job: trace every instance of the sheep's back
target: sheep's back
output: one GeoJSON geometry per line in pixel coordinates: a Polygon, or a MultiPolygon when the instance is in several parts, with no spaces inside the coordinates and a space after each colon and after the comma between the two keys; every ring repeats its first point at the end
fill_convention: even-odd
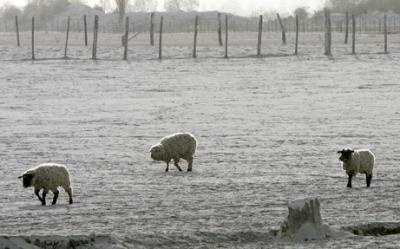
{"type": "Polygon", "coordinates": [[[44,188],[54,191],[59,187],[69,188],[70,184],[69,173],[67,169],[64,165],[56,164],[42,164],[31,170],[35,171],[35,174],[32,185],[35,187],[44,188]]]}
{"type": "Polygon", "coordinates": [[[188,155],[192,156],[195,152],[197,144],[197,142],[193,135],[189,133],[178,133],[163,138],[160,142],[164,147],[165,151],[172,157],[170,158],[185,156],[183,155],[188,155]]]}
{"type": "Polygon", "coordinates": [[[358,150],[357,152],[359,156],[360,165],[359,172],[362,173],[372,174],[372,172],[374,165],[375,157],[373,153],[369,150],[358,150]]]}

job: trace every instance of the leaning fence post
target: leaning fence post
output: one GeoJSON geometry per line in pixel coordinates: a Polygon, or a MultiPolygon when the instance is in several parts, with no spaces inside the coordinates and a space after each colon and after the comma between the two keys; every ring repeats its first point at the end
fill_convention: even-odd
{"type": "Polygon", "coordinates": [[[222,37],[222,28],[221,17],[221,13],[219,13],[217,14],[218,22],[218,37],[219,45],[222,46],[223,46],[222,37]]]}
{"type": "Polygon", "coordinates": [[[88,42],[87,29],[87,17],[88,16],[84,15],[84,32],[85,46],[88,46],[88,42]]]}
{"type": "Polygon", "coordinates": [[[296,30],[295,45],[295,55],[298,55],[298,49],[299,33],[299,19],[297,14],[295,18],[296,26],[296,30]]]}
{"type": "Polygon", "coordinates": [[[280,17],[279,13],[277,13],[277,16],[279,24],[281,28],[282,34],[282,42],[285,46],[286,42],[286,29],[280,17]]]}
{"type": "Polygon", "coordinates": [[[196,58],[197,56],[197,44],[198,28],[198,17],[197,14],[195,18],[194,31],[194,39],[193,54],[193,58],[196,58]]]}
{"type": "Polygon", "coordinates": [[[98,32],[98,17],[96,14],[94,20],[93,38],[92,57],[93,60],[97,59],[97,48],[98,32]]]}
{"type": "Polygon", "coordinates": [[[154,13],[153,11],[150,15],[150,45],[153,46],[154,46],[154,13]]]}
{"type": "Polygon", "coordinates": [[[32,29],[31,42],[32,56],[32,60],[35,60],[35,56],[34,41],[35,25],[35,19],[36,18],[32,17],[32,29]]]}
{"type": "Polygon", "coordinates": [[[261,51],[262,37],[263,21],[263,15],[260,15],[259,18],[258,35],[257,53],[257,56],[261,56],[261,51]]]}
{"type": "Polygon", "coordinates": [[[128,48],[128,42],[129,38],[128,40],[129,30],[129,18],[127,15],[126,19],[125,30],[125,34],[123,40],[124,38],[124,54],[123,59],[126,60],[127,60],[128,48]]]}
{"type": "Polygon", "coordinates": [[[70,22],[70,18],[68,15],[67,24],[66,36],[65,49],[64,54],[64,58],[67,58],[67,52],[68,44],[69,36],[70,22]]]}
{"type": "Polygon", "coordinates": [[[15,16],[16,31],[17,41],[17,46],[20,47],[20,40],[19,31],[18,16],[15,16]]]}
{"type": "Polygon", "coordinates": [[[326,8],[324,12],[325,16],[325,52],[324,54],[328,56],[331,55],[331,48],[332,36],[331,32],[332,32],[331,24],[331,20],[330,13],[329,9],[326,8]]]}
{"type": "Polygon", "coordinates": [[[345,35],[345,39],[344,43],[347,44],[348,44],[349,27],[349,12],[346,12],[346,24],[345,35]]]}
{"type": "Polygon", "coordinates": [[[384,52],[387,53],[388,51],[388,37],[387,22],[387,16],[385,13],[384,18],[384,52]]]}
{"type": "Polygon", "coordinates": [[[160,20],[159,35],[159,58],[161,61],[162,57],[162,40],[163,24],[163,17],[162,15],[160,20]]]}
{"type": "Polygon", "coordinates": [[[225,56],[223,57],[228,58],[228,17],[229,16],[225,15],[225,56]]]}
{"type": "Polygon", "coordinates": [[[355,49],[355,45],[356,31],[356,21],[354,13],[352,16],[352,54],[355,54],[356,53],[355,49]]]}

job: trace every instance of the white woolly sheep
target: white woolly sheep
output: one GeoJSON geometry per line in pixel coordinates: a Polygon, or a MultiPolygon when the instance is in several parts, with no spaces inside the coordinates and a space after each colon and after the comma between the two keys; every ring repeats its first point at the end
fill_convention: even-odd
{"type": "Polygon", "coordinates": [[[172,158],[174,160],[174,164],[178,169],[179,171],[183,171],[178,164],[180,159],[185,159],[188,163],[188,167],[187,171],[192,171],[193,160],[193,156],[195,152],[197,145],[197,141],[193,135],[189,133],[176,133],[162,138],[158,144],[152,146],[150,150],[151,158],[158,161],[163,161],[167,163],[166,172],[168,172],[169,168],[169,164],[172,158]]]}
{"type": "Polygon", "coordinates": [[[26,188],[30,187],[34,187],[34,193],[39,199],[41,201],[42,205],[46,205],[46,195],[48,191],[52,191],[54,195],[52,205],[56,204],[57,199],[59,194],[58,187],[62,187],[69,196],[69,204],[73,204],[72,195],[72,190],[70,184],[69,172],[65,166],[60,164],[50,163],[45,163],[37,166],[24,172],[23,175],[18,177],[23,179],[23,186],[26,188]],[[38,194],[41,189],[43,189],[42,197],[38,194]]]}
{"type": "Polygon", "coordinates": [[[371,151],[367,149],[361,150],[353,150],[347,148],[337,152],[341,155],[339,159],[342,163],[344,169],[348,175],[348,182],[347,187],[350,188],[352,187],[352,177],[356,175],[357,173],[366,174],[366,184],[369,188],[371,183],[373,173],[373,169],[375,160],[375,156],[371,151]]]}

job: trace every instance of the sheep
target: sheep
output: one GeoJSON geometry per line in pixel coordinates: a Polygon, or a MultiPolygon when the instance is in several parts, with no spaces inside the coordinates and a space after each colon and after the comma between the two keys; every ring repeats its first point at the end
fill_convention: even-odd
{"type": "Polygon", "coordinates": [[[366,174],[366,182],[367,188],[370,187],[371,182],[373,174],[373,169],[375,160],[375,156],[371,151],[367,149],[361,150],[354,150],[347,148],[337,152],[340,154],[339,160],[342,161],[342,165],[348,176],[348,182],[347,187],[350,188],[352,187],[352,177],[359,173],[366,174]]]}
{"type": "Polygon", "coordinates": [[[159,143],[154,145],[150,149],[151,157],[153,160],[166,162],[167,166],[165,171],[168,172],[169,168],[169,164],[172,158],[174,160],[174,164],[180,172],[183,169],[178,165],[180,158],[185,159],[188,163],[188,172],[192,171],[193,160],[193,156],[195,152],[197,145],[197,140],[192,134],[188,133],[177,133],[165,137],[161,139],[159,143]]]}
{"type": "Polygon", "coordinates": [[[52,163],[45,163],[37,166],[28,170],[18,177],[19,179],[23,178],[23,187],[26,188],[30,187],[34,187],[34,192],[43,205],[46,205],[46,195],[49,190],[53,192],[54,196],[53,197],[52,205],[55,205],[59,194],[58,187],[62,187],[69,196],[69,204],[73,204],[72,194],[72,190],[70,184],[69,172],[65,166],[60,164],[52,163]],[[41,189],[43,189],[42,197],[38,194],[41,189]]]}

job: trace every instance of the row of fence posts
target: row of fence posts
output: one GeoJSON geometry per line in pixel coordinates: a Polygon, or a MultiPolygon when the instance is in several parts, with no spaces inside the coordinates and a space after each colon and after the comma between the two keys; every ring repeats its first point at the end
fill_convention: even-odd
{"type": "MultiPolygon", "coordinates": [[[[332,31],[331,14],[329,9],[325,9],[324,13],[325,17],[325,50],[324,54],[328,56],[332,55],[331,49],[332,43],[332,31]]],[[[228,21],[228,16],[225,14],[225,42],[222,42],[222,27],[221,14],[218,13],[218,40],[220,47],[225,43],[224,53],[224,58],[228,58],[228,30],[229,26],[228,21]]],[[[92,59],[97,59],[97,48],[99,25],[99,19],[97,15],[94,18],[93,38],[92,59]]],[[[128,55],[129,17],[126,17],[125,24],[125,32],[122,38],[122,43],[124,47],[123,59],[127,61],[128,55]]],[[[263,20],[263,16],[260,14],[258,25],[257,54],[258,57],[262,56],[262,44],[263,20]]],[[[192,57],[197,59],[197,44],[199,21],[199,17],[195,15],[193,50],[192,57]]],[[[354,14],[351,18],[352,24],[352,54],[356,54],[356,19],[354,14]]],[[[297,15],[295,18],[295,49],[294,54],[298,56],[299,32],[299,19],[297,15]]],[[[163,25],[164,19],[161,15],[159,30],[159,54],[158,58],[162,60],[162,45],[163,25]]],[[[388,40],[387,17],[385,14],[383,23],[384,27],[384,53],[388,53],[388,40]]],[[[31,39],[32,55],[32,60],[35,60],[35,18],[32,16],[32,35],[31,39]]],[[[150,18],[150,45],[154,47],[154,13],[151,13],[150,18]]],[[[68,17],[67,22],[65,47],[64,54],[64,58],[68,58],[67,54],[70,28],[70,17],[68,17]]],[[[281,28],[282,36],[282,43],[286,45],[286,29],[281,19],[279,14],[276,15],[281,28]]],[[[348,44],[349,30],[349,14],[347,11],[345,23],[346,23],[344,44],[348,44]]],[[[88,45],[87,18],[84,14],[84,36],[85,46],[89,46],[88,45]]],[[[17,46],[20,47],[20,37],[19,32],[18,17],[15,16],[16,31],[17,39],[17,46]]]]}

